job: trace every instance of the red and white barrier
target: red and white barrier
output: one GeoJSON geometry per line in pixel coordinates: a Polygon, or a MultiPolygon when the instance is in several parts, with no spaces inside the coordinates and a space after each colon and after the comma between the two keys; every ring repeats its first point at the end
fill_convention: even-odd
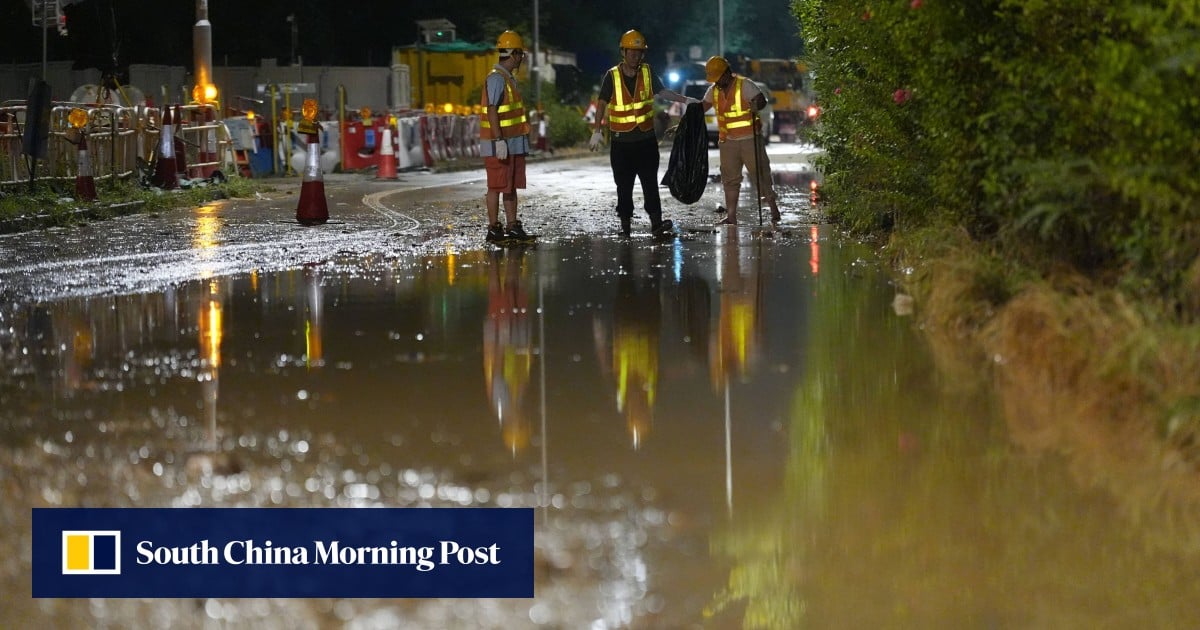
{"type": "Polygon", "coordinates": [[[163,189],[173,189],[178,188],[178,182],[176,165],[173,116],[170,108],[164,108],[162,116],[162,121],[160,133],[159,154],[155,163],[155,171],[152,181],[153,186],[163,189]]]}
{"type": "Polygon", "coordinates": [[[78,166],[75,189],[77,198],[82,201],[94,201],[98,198],[95,185],[93,171],[87,145],[86,134],[81,132],[78,148],[78,166]]]}

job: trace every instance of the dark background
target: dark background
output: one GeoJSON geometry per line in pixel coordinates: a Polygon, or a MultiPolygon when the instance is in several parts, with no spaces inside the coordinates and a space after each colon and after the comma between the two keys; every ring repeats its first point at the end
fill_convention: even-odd
{"type": "MultiPolygon", "coordinates": [[[[459,40],[493,43],[497,34],[508,27],[522,33],[531,49],[533,1],[503,2],[496,0],[412,1],[352,3],[305,0],[209,0],[209,18],[213,25],[213,64],[218,65],[257,65],[262,58],[277,58],[282,66],[290,62],[291,28],[286,16],[294,13],[298,22],[298,51],[305,65],[387,66],[392,46],[416,43],[418,36],[416,20],[446,18],[456,25],[459,40]]],[[[647,61],[661,67],[672,48],[683,59],[689,46],[700,45],[708,56],[717,44],[717,0],[684,0],[680,2],[648,2],[644,0],[539,0],[541,48],[574,50],[585,73],[600,73],[616,59],[619,36],[632,27],[645,33],[650,47],[647,61]]],[[[51,29],[48,38],[48,59],[74,61],[77,69],[94,67],[107,72],[137,63],[191,66],[195,2],[186,0],[88,0],[66,7],[69,34],[64,38],[51,29]]],[[[789,11],[789,0],[724,0],[726,53],[760,57],[790,57],[801,53],[796,23],[789,11]]],[[[42,30],[31,25],[31,8],[22,0],[0,0],[0,63],[40,62],[42,55],[42,30]]]]}

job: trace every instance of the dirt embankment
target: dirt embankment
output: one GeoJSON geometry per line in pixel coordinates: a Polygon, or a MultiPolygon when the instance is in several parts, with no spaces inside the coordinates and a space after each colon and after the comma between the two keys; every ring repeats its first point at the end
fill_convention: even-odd
{"type": "Polygon", "coordinates": [[[1200,554],[1200,326],[1155,319],[1149,306],[1132,304],[1118,292],[1095,289],[1079,279],[1023,281],[1013,290],[989,290],[989,264],[969,255],[921,262],[911,276],[917,308],[941,369],[962,373],[963,369],[977,370],[981,361],[994,384],[1013,444],[1034,456],[1063,456],[1082,487],[1105,489],[1151,548],[1200,554]]]}

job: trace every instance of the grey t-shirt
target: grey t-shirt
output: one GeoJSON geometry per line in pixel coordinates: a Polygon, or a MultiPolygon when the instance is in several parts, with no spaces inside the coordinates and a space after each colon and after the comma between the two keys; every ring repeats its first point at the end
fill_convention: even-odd
{"type": "MultiPolygon", "coordinates": [[[[489,73],[484,84],[488,95],[488,102],[492,104],[501,103],[505,93],[505,76],[509,77],[513,76],[505,69],[498,64],[493,67],[500,73],[489,73]]],[[[528,134],[507,139],[508,151],[510,155],[521,154],[528,154],[530,149],[528,134]]],[[[479,145],[480,155],[484,157],[494,156],[493,141],[481,139],[479,145]]],[[[480,115],[482,119],[486,119],[486,111],[480,115]]],[[[528,107],[527,112],[528,119],[528,107]]]]}

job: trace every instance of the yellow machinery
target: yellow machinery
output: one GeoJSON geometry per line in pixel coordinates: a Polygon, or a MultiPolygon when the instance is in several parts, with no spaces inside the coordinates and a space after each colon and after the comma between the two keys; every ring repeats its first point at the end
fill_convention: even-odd
{"type": "MultiPolygon", "coordinates": [[[[412,85],[412,102],[415,109],[427,108],[431,105],[437,111],[445,111],[445,105],[473,107],[478,104],[478,93],[487,75],[498,59],[495,48],[489,44],[478,44],[462,41],[425,43],[393,49],[393,64],[403,64],[408,66],[412,85]]],[[[518,79],[525,78],[526,70],[523,65],[518,74],[518,79]]]]}
{"type": "Polygon", "coordinates": [[[750,59],[745,62],[744,72],[752,78],[767,85],[771,92],[774,115],[774,128],[772,132],[780,135],[783,142],[791,141],[803,126],[813,124],[818,113],[817,109],[809,110],[810,105],[814,105],[815,100],[813,96],[805,64],[787,59],[750,59]]]}

